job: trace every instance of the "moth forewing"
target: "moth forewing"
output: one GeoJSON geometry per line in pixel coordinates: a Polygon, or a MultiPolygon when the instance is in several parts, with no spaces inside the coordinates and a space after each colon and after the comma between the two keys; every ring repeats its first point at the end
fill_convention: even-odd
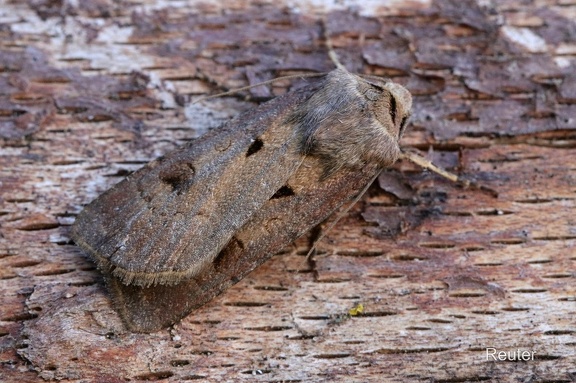
{"type": "MultiPolygon", "coordinates": [[[[144,286],[156,284],[174,284],[197,273],[216,257],[232,236],[285,182],[300,164],[303,158],[300,134],[284,122],[291,111],[306,100],[307,91],[298,91],[271,101],[232,120],[218,131],[193,141],[141,168],[88,205],[78,216],[72,230],[72,238],[93,257],[101,269],[121,279],[123,283],[144,286]]],[[[314,85],[308,91],[314,92],[314,85]]]]}

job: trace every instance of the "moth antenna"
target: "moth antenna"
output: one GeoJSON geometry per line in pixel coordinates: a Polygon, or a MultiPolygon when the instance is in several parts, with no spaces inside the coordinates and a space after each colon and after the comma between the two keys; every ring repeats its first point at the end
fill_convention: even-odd
{"type": "Polygon", "coordinates": [[[360,200],[374,181],[379,175],[380,171],[375,174],[361,191],[352,201],[348,207],[344,210],[338,213],[334,221],[330,223],[330,224],[320,235],[314,242],[311,248],[307,254],[306,258],[307,261],[316,248],[316,244],[321,241],[334,226],[342,219],[344,215],[348,213],[351,208],[360,200]]]}
{"type": "Polygon", "coordinates": [[[402,151],[400,158],[408,160],[423,168],[427,169],[453,182],[461,183],[467,188],[471,183],[470,181],[463,179],[455,174],[438,167],[430,161],[423,157],[415,153],[410,152],[402,151]]]}
{"type": "Polygon", "coordinates": [[[328,54],[330,58],[337,68],[341,70],[347,71],[347,70],[344,66],[339,60],[338,56],[333,47],[331,40],[327,35],[326,38],[326,45],[328,50],[328,54]]]}
{"type": "Polygon", "coordinates": [[[336,67],[337,68],[339,69],[347,72],[347,70],[344,66],[340,61],[333,47],[332,41],[331,40],[328,34],[328,29],[327,29],[325,20],[322,21],[323,32],[325,39],[325,41],[328,52],[329,57],[336,67]]]}
{"type": "Polygon", "coordinates": [[[408,160],[425,169],[427,169],[453,182],[460,184],[466,188],[470,187],[476,189],[488,192],[490,194],[495,197],[497,197],[497,192],[478,184],[475,182],[465,179],[443,169],[436,166],[432,162],[421,156],[417,154],[412,152],[402,151],[400,158],[408,160]]]}
{"type": "Polygon", "coordinates": [[[304,73],[300,74],[284,76],[247,86],[234,89],[228,91],[206,96],[201,97],[190,104],[198,103],[198,102],[210,99],[228,95],[236,93],[256,87],[270,84],[279,80],[292,79],[297,78],[318,77],[326,75],[326,73],[304,73]]]}

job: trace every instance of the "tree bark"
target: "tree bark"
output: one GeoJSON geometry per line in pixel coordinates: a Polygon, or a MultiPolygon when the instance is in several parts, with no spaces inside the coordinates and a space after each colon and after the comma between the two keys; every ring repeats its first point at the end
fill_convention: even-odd
{"type": "Polygon", "coordinates": [[[2,5],[0,57],[0,382],[32,382],[54,379],[68,382],[146,380],[265,381],[573,381],[576,377],[576,220],[574,216],[576,201],[576,3],[562,0],[489,2],[439,0],[368,8],[334,10],[302,4],[298,9],[264,3],[228,2],[226,10],[207,3],[166,3],[158,0],[122,4],[106,0],[82,2],[13,2],[2,5]],[[69,239],[70,226],[83,206],[140,166],[258,103],[301,85],[306,79],[286,80],[192,105],[195,98],[295,73],[324,72],[334,69],[325,48],[323,28],[349,71],[391,77],[414,94],[414,116],[401,144],[421,151],[437,164],[477,182],[482,188],[462,188],[403,161],[383,173],[362,199],[321,240],[311,261],[306,260],[313,234],[283,250],[236,285],[170,329],[151,334],[133,334],[126,331],[112,307],[98,270],[69,239]],[[509,360],[532,354],[520,363],[509,360]]]}

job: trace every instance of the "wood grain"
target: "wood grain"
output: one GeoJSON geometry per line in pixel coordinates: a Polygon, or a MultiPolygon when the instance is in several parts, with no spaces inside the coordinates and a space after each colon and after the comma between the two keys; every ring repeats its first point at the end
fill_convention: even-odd
{"type": "Polygon", "coordinates": [[[299,12],[240,1],[225,12],[214,5],[152,1],[119,4],[107,0],[83,2],[12,2],[1,5],[0,55],[0,382],[37,382],[55,378],[66,382],[179,381],[438,381],[442,382],[497,381],[569,382],[576,380],[576,186],[575,3],[565,0],[488,2],[438,0],[370,9],[360,14],[347,10],[308,9],[304,4],[299,12]],[[307,262],[310,236],[283,250],[227,292],[201,308],[172,329],[148,335],[128,334],[112,308],[98,271],[69,239],[69,227],[82,206],[142,165],[263,100],[304,84],[306,80],[284,81],[235,96],[191,105],[192,98],[297,72],[331,71],[318,17],[323,16],[336,49],[348,70],[391,77],[413,92],[415,114],[402,144],[420,150],[436,163],[478,181],[486,190],[460,188],[402,161],[384,175],[319,244],[317,254],[307,262]],[[534,360],[515,362],[486,360],[486,348],[536,351],[534,360]],[[366,307],[362,316],[347,315],[360,302],[366,307]]]}

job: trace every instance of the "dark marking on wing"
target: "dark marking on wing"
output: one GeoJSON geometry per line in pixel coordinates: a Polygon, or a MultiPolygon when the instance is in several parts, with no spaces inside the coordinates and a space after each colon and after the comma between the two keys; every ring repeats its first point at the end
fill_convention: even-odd
{"type": "Polygon", "coordinates": [[[283,186],[275,192],[275,194],[269,199],[275,199],[282,198],[295,195],[295,194],[292,188],[289,185],[285,185],[283,186]]]}
{"type": "Polygon", "coordinates": [[[185,162],[180,162],[170,165],[167,169],[163,169],[159,174],[159,177],[161,181],[171,186],[173,191],[180,192],[192,183],[191,182],[194,177],[195,171],[194,167],[191,163],[185,162]]]}
{"type": "Polygon", "coordinates": [[[251,144],[246,153],[246,157],[248,157],[254,154],[260,150],[264,146],[264,142],[259,138],[256,138],[252,144],[251,144]]]}

